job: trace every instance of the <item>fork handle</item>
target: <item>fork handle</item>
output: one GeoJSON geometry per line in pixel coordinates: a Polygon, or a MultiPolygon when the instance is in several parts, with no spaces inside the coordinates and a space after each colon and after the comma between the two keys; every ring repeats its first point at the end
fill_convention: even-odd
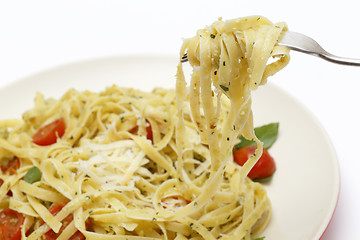
{"type": "Polygon", "coordinates": [[[327,52],[325,53],[319,54],[319,58],[320,57],[328,61],[339,64],[353,66],[360,66],[360,59],[347,58],[341,57],[331,54],[327,52]]]}
{"type": "Polygon", "coordinates": [[[307,36],[300,33],[289,31],[284,32],[281,41],[277,44],[288,47],[293,50],[297,51],[316,56],[328,61],[339,64],[345,65],[356,66],[360,66],[360,59],[346,58],[337,56],[330,53],[326,51],[313,39],[307,36]]]}

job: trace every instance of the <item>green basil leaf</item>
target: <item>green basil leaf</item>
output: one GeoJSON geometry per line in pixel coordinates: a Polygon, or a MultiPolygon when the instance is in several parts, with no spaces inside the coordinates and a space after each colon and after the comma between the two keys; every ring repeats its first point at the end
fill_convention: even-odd
{"type": "Polygon", "coordinates": [[[255,182],[264,183],[270,182],[273,176],[273,173],[271,176],[263,178],[259,178],[251,179],[255,182]]]}
{"type": "Polygon", "coordinates": [[[240,143],[239,143],[234,147],[237,149],[239,149],[243,147],[256,145],[256,142],[252,140],[249,140],[245,139],[242,135],[240,138],[240,143]]]}
{"type": "Polygon", "coordinates": [[[24,178],[24,182],[25,181],[31,184],[33,183],[41,180],[42,173],[41,173],[40,169],[35,166],[28,170],[29,171],[25,174],[24,178]]]}
{"type": "MultiPolygon", "coordinates": [[[[256,135],[258,139],[264,143],[264,147],[265,149],[269,149],[273,144],[276,140],[278,136],[278,133],[279,123],[272,123],[258,127],[254,129],[256,135]]],[[[256,145],[255,141],[251,140],[247,140],[242,135],[240,138],[241,142],[235,146],[237,150],[238,149],[242,147],[254,145],[256,145]]]]}
{"type": "Polygon", "coordinates": [[[278,136],[278,133],[279,123],[273,123],[269,124],[256,128],[255,131],[256,136],[264,143],[264,147],[265,149],[269,149],[273,144],[276,140],[278,136]]]}

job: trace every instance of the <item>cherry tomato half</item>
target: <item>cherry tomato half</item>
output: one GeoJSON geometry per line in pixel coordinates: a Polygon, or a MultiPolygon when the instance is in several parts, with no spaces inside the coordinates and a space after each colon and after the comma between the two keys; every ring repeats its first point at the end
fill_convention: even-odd
{"type": "Polygon", "coordinates": [[[60,118],[51,123],[48,124],[42,127],[34,134],[33,138],[33,142],[38,145],[43,146],[52,145],[50,144],[56,143],[57,139],[57,137],[61,138],[63,135],[65,131],[65,122],[63,118],[60,118]]]}
{"type": "MultiPolygon", "coordinates": [[[[276,168],[275,162],[274,160],[266,149],[263,149],[263,153],[259,160],[258,161],[251,170],[247,176],[253,180],[258,179],[264,179],[270,177],[275,172],[276,168]]],[[[240,148],[234,152],[234,161],[238,164],[242,166],[243,166],[250,156],[254,154],[257,147],[255,146],[248,146],[240,148]]]]}
{"type": "MultiPolygon", "coordinates": [[[[45,240],[54,240],[58,238],[58,237],[62,232],[73,220],[73,216],[74,215],[70,214],[61,221],[62,225],[62,226],[59,231],[59,233],[56,233],[52,230],[50,230],[44,234],[45,240]]],[[[53,205],[48,209],[51,214],[55,216],[66,204],[67,203],[58,203],[60,204],[55,204],[53,205]]],[[[70,240],[81,240],[85,239],[85,237],[80,231],[76,231],[69,239],[70,240]]]]}
{"type": "Polygon", "coordinates": [[[21,227],[24,221],[24,216],[20,213],[11,209],[7,208],[0,212],[0,239],[3,240],[20,240],[21,238],[21,227]]]}

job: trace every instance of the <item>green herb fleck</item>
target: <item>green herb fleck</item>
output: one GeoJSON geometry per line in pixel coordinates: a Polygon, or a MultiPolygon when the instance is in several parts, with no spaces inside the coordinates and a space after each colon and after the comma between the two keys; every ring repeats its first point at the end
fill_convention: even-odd
{"type": "Polygon", "coordinates": [[[229,88],[223,85],[220,85],[220,86],[225,92],[229,91],[229,88]]]}
{"type": "Polygon", "coordinates": [[[33,183],[41,180],[42,173],[41,173],[40,169],[35,166],[30,169],[29,170],[25,175],[24,178],[25,181],[31,184],[33,183]]]}
{"type": "Polygon", "coordinates": [[[225,66],[226,65],[224,60],[223,62],[223,66],[225,66]]]}
{"type": "Polygon", "coordinates": [[[210,34],[210,36],[213,40],[215,37],[215,35],[214,34],[210,34]]]}

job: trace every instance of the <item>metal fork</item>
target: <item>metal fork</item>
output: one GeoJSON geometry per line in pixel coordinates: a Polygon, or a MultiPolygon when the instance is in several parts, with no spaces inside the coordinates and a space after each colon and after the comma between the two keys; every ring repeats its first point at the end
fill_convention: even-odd
{"type": "MultiPolygon", "coordinates": [[[[326,51],[313,39],[307,36],[300,33],[289,31],[283,33],[282,38],[278,44],[279,45],[288,47],[293,50],[316,56],[328,61],[339,64],[345,65],[356,66],[360,66],[360,59],[347,58],[336,56],[326,51]]],[[[180,62],[184,62],[188,61],[186,53],[182,58],[180,62]]]]}

